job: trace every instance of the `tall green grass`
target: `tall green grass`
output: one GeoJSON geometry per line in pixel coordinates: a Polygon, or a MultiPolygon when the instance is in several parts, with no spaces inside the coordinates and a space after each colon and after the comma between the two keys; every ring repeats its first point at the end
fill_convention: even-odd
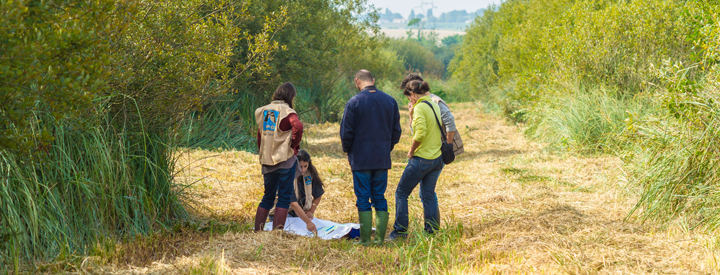
{"type": "Polygon", "coordinates": [[[14,270],[23,269],[25,261],[34,264],[46,261],[72,261],[76,255],[89,253],[104,243],[117,238],[146,234],[177,219],[186,217],[186,213],[178,200],[177,191],[173,187],[172,176],[173,162],[169,150],[168,137],[154,136],[142,132],[136,133],[106,123],[90,128],[67,124],[54,125],[54,140],[49,147],[40,151],[35,155],[23,155],[0,151],[0,239],[0,265],[14,270]]]}
{"type": "Polygon", "coordinates": [[[639,213],[644,220],[653,220],[662,222],[679,218],[690,228],[703,227],[713,231],[720,227],[720,165],[720,105],[715,90],[710,93],[682,102],[689,109],[694,109],[691,115],[680,115],[670,112],[663,116],[644,122],[637,127],[637,134],[643,137],[638,141],[632,162],[634,170],[633,178],[642,188],[641,197],[632,213],[639,213]]]}
{"type": "Polygon", "coordinates": [[[226,95],[220,96],[210,101],[203,110],[191,113],[183,122],[180,133],[180,146],[192,148],[198,148],[211,150],[218,149],[234,149],[248,151],[256,151],[255,139],[253,132],[255,121],[254,114],[255,108],[260,106],[255,97],[248,93],[240,93],[238,94],[226,95]]]}
{"type": "Polygon", "coordinates": [[[341,120],[346,102],[357,93],[357,89],[349,78],[340,78],[331,84],[325,85],[319,81],[311,82],[305,86],[297,86],[297,96],[295,100],[295,109],[298,113],[304,122],[318,123],[323,122],[336,122],[341,120]]]}
{"type": "Polygon", "coordinates": [[[631,98],[623,97],[616,92],[598,88],[593,88],[588,91],[579,90],[569,92],[569,94],[558,95],[545,98],[530,109],[527,115],[528,128],[526,132],[529,136],[549,143],[556,149],[563,151],[578,151],[587,153],[604,152],[611,152],[622,149],[628,146],[630,141],[625,134],[627,124],[633,119],[644,116],[652,110],[651,105],[640,97],[631,98]]]}

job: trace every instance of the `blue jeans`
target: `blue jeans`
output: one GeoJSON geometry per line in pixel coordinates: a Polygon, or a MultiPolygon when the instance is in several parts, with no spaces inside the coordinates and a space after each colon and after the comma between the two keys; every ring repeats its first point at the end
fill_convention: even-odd
{"type": "Polygon", "coordinates": [[[264,175],[264,194],[259,206],[269,210],[273,208],[273,206],[277,195],[277,201],[276,208],[288,208],[294,193],[294,178],[297,167],[297,162],[289,169],[280,169],[264,175]]]}
{"type": "Polygon", "coordinates": [[[356,205],[359,211],[372,211],[371,206],[375,208],[376,211],[388,211],[387,202],[384,195],[387,187],[387,170],[366,170],[364,171],[353,171],[354,189],[357,200],[356,205]]]}
{"type": "Polygon", "coordinates": [[[435,190],[436,184],[444,165],[441,157],[433,160],[429,160],[418,157],[413,157],[409,161],[402,175],[395,194],[396,200],[396,214],[393,235],[405,234],[409,225],[408,216],[408,197],[416,186],[420,183],[420,196],[423,206],[424,214],[425,232],[432,233],[439,227],[440,221],[440,217],[437,196],[435,190]]]}

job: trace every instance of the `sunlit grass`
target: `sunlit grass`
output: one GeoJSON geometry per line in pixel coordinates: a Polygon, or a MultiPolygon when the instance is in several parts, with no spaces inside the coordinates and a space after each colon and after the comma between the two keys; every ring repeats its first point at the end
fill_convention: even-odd
{"type": "MultiPolygon", "coordinates": [[[[255,208],[262,194],[262,181],[256,154],[238,151],[181,150],[175,155],[179,158],[177,179],[180,184],[191,184],[185,201],[197,221],[180,228],[176,233],[154,237],[154,241],[134,241],[127,244],[105,264],[89,270],[112,270],[120,272],[163,273],[216,272],[218,265],[232,273],[433,273],[583,273],[710,272],[718,267],[713,260],[720,254],[711,244],[714,239],[709,235],[672,229],[660,232],[631,220],[624,219],[638,197],[624,191],[630,187],[619,169],[622,163],[618,158],[609,156],[580,157],[547,153],[541,145],[526,141],[519,129],[493,116],[481,113],[481,107],[473,103],[452,104],[466,145],[466,153],[444,169],[437,187],[443,228],[433,236],[422,232],[422,206],[416,192],[410,196],[410,235],[407,240],[388,242],[383,246],[360,247],[351,240],[324,240],[295,236],[279,232],[252,233],[250,229],[255,208]]],[[[326,192],[316,214],[319,218],[342,222],[357,222],[350,168],[339,146],[337,123],[307,124],[303,148],[310,151],[326,186],[326,192]]],[[[394,213],[394,191],[405,164],[409,138],[406,132],[393,153],[393,168],[389,174],[388,197],[392,225],[394,213]]],[[[402,125],[407,125],[407,114],[402,111],[402,125]]]]}

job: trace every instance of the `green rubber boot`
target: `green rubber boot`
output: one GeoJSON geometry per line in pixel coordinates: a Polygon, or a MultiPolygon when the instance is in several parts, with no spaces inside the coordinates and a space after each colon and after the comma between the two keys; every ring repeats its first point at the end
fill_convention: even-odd
{"type": "Polygon", "coordinates": [[[389,212],[387,211],[376,211],[376,226],[375,239],[374,243],[378,245],[382,245],[384,241],[388,223],[389,216],[389,212]]]}
{"type": "Polygon", "coordinates": [[[370,244],[370,240],[372,229],[372,211],[359,211],[360,229],[360,244],[364,245],[368,245],[370,244]]]}

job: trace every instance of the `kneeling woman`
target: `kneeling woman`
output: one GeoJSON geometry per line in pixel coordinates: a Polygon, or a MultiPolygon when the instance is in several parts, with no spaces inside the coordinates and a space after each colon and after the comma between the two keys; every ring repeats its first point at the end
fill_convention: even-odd
{"type": "MultiPolygon", "coordinates": [[[[320,178],[316,169],[312,162],[310,154],[304,150],[300,150],[297,156],[301,174],[296,177],[295,194],[297,202],[308,218],[312,219],[317,208],[324,193],[323,183],[320,178]]],[[[293,209],[289,214],[292,216],[298,216],[293,209]]]]}
{"type": "Polygon", "coordinates": [[[302,136],[303,126],[297,114],[292,108],[294,99],[296,95],[296,89],[291,83],[287,82],[278,87],[273,95],[273,101],[268,105],[258,108],[255,112],[256,120],[258,127],[258,138],[259,158],[262,165],[262,172],[264,179],[264,195],[257,209],[255,217],[255,231],[261,231],[277,196],[277,202],[273,218],[273,227],[280,230],[284,227],[288,212],[288,208],[292,206],[299,216],[306,224],[309,231],[316,232],[316,227],[306,215],[295,199],[294,192],[294,182],[297,166],[297,154],[302,136]]]}

